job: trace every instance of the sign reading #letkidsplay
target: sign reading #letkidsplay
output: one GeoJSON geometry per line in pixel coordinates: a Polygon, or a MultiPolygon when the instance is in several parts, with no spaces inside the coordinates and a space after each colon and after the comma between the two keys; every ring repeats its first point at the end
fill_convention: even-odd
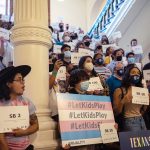
{"type": "Polygon", "coordinates": [[[99,129],[99,125],[102,123],[114,123],[114,117],[110,100],[110,97],[104,96],[85,95],[75,94],[62,94],[58,93],[57,96],[58,110],[59,114],[60,128],[61,133],[62,145],[65,146],[66,144],[70,144],[72,146],[87,145],[91,144],[102,143],[101,133],[99,129]]]}
{"type": "Polygon", "coordinates": [[[28,106],[0,106],[0,133],[3,133],[12,132],[13,129],[22,128],[22,129],[26,129],[29,125],[29,113],[28,106]]]}
{"type": "Polygon", "coordinates": [[[143,131],[145,130],[141,131],[143,130],[139,131],[133,132],[120,132],[119,135],[121,150],[150,150],[150,132],[149,130],[143,131]]]}

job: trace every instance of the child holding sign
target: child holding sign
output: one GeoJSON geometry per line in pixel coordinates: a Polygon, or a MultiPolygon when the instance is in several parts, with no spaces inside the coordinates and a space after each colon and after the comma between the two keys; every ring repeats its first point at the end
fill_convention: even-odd
{"type": "Polygon", "coordinates": [[[38,120],[34,110],[36,110],[34,105],[31,101],[26,98],[22,96],[25,88],[25,84],[24,77],[31,71],[31,67],[26,65],[20,65],[22,66],[13,67],[15,66],[8,67],[4,69],[0,72],[0,102],[1,112],[3,108],[4,112],[5,110],[5,115],[4,113],[5,118],[1,116],[0,123],[1,121],[0,138],[0,146],[1,150],[9,150],[7,149],[16,150],[33,150],[33,145],[31,145],[29,139],[29,135],[34,133],[38,130],[39,126],[38,125],[38,120]],[[14,126],[11,125],[14,123],[14,126]],[[24,111],[21,110],[26,110],[24,111]]]}

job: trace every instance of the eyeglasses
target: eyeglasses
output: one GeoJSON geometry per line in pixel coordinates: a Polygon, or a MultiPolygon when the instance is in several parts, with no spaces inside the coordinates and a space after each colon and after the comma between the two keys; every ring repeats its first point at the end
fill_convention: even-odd
{"type": "Polygon", "coordinates": [[[18,79],[16,80],[12,80],[20,83],[24,83],[26,81],[23,79],[18,79]]]}

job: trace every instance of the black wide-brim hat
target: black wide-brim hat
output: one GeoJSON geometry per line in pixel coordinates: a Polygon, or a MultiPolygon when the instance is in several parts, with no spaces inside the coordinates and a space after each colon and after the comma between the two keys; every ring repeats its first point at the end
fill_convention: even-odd
{"type": "Polygon", "coordinates": [[[27,65],[19,65],[21,66],[18,66],[14,67],[16,66],[11,66],[4,69],[0,71],[0,84],[3,82],[7,82],[11,77],[18,73],[19,73],[24,77],[31,71],[31,67],[27,65]]]}

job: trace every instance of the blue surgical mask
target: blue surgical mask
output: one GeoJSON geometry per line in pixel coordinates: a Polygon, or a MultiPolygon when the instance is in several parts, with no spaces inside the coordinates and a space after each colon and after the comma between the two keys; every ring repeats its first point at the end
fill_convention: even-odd
{"type": "Polygon", "coordinates": [[[64,53],[64,57],[69,58],[67,57],[71,57],[71,52],[69,51],[65,51],[64,53]]]}
{"type": "Polygon", "coordinates": [[[136,85],[138,83],[139,83],[140,80],[140,76],[138,75],[132,75],[131,74],[130,79],[131,84],[136,85]]]}
{"type": "Polygon", "coordinates": [[[130,57],[129,59],[128,57],[128,63],[130,64],[134,64],[135,62],[135,58],[134,57],[130,57]]]}
{"type": "Polygon", "coordinates": [[[86,82],[81,82],[80,85],[80,90],[83,91],[87,91],[89,86],[89,81],[84,81],[86,82]]]}

